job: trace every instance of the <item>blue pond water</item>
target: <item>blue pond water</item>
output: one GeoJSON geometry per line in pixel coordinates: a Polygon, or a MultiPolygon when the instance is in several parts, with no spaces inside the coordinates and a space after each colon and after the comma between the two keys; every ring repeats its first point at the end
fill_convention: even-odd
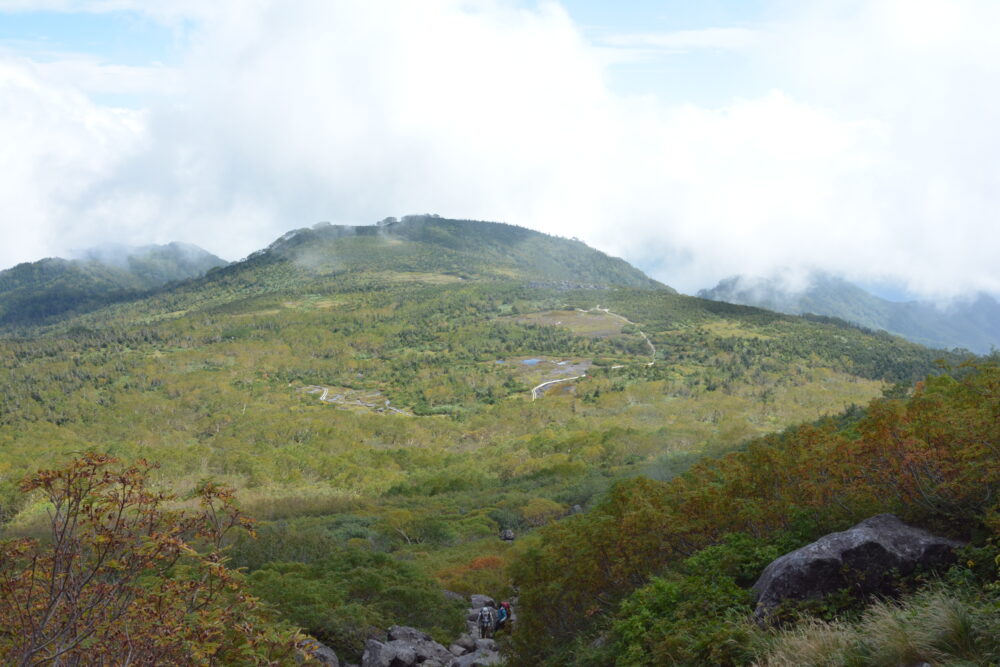
{"type": "Polygon", "coordinates": [[[529,365],[531,366],[536,365],[542,361],[541,359],[533,358],[532,359],[528,359],[522,360],[521,364],[529,365]]]}

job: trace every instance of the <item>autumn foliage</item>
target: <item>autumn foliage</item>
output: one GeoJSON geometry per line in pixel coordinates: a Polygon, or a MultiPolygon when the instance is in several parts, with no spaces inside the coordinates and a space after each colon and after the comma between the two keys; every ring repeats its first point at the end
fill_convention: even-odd
{"type": "Polygon", "coordinates": [[[138,665],[189,664],[276,664],[292,659],[297,634],[272,624],[253,597],[245,593],[239,573],[227,569],[223,539],[234,528],[252,530],[252,523],[237,510],[230,489],[206,482],[196,491],[197,510],[177,510],[174,496],[150,489],[151,465],[141,461],[128,468],[112,457],[88,453],[63,468],[40,471],[22,481],[22,492],[39,494],[48,504],[50,536],[47,540],[17,539],[0,542],[0,662],[17,665],[133,664],[138,665]]]}
{"type": "Polygon", "coordinates": [[[542,527],[540,542],[524,548],[510,571],[522,594],[517,642],[526,665],[538,660],[536,648],[543,637],[555,635],[554,649],[592,625],[593,619],[612,613],[624,595],[704,548],[719,543],[725,535],[738,533],[763,541],[790,534],[809,540],[879,512],[894,512],[910,522],[964,539],[1000,532],[1000,467],[996,463],[1000,448],[1000,365],[984,362],[918,384],[911,398],[874,400],[861,420],[842,423],[833,419],[756,440],[737,453],[698,464],[687,473],[666,483],[640,478],[616,484],[596,510],[542,527]]]}

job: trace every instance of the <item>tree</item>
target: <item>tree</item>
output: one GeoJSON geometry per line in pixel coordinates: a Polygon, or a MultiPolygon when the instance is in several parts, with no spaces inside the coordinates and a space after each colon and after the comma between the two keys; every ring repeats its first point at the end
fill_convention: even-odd
{"type": "Polygon", "coordinates": [[[253,596],[246,594],[240,574],[225,567],[224,535],[237,527],[252,531],[252,524],[236,507],[231,489],[205,482],[196,490],[197,510],[176,509],[175,496],[150,489],[149,478],[154,466],[142,460],[129,468],[109,456],[89,453],[60,469],[39,471],[21,481],[23,493],[39,492],[48,504],[50,543],[23,538],[0,542],[0,659],[4,664],[29,665],[122,664],[278,664],[293,660],[299,635],[291,629],[272,622],[253,596]]]}

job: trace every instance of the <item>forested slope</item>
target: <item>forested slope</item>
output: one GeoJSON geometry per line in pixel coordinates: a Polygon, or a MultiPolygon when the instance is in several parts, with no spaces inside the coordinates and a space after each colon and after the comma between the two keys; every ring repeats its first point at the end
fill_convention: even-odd
{"type": "MultiPolygon", "coordinates": [[[[357,659],[368,627],[393,622],[401,594],[441,612],[423,626],[440,636],[454,626],[453,610],[433,597],[441,585],[464,593],[511,594],[510,545],[496,538],[502,528],[523,535],[546,525],[573,527],[572,511],[600,517],[616,479],[669,479],[701,458],[738,449],[746,440],[848,410],[885,394],[903,395],[914,382],[941,371],[935,360],[958,364],[964,359],[835,321],[818,321],[678,295],[625,264],[570,241],[493,223],[450,221],[424,216],[360,229],[326,226],[293,232],[245,260],[149,295],[8,332],[0,341],[0,513],[7,535],[37,534],[47,517],[43,502],[17,491],[17,480],[43,462],[57,463],[90,449],[131,460],[146,458],[160,464],[155,481],[187,495],[211,478],[235,487],[247,511],[264,521],[257,540],[239,538],[232,547],[232,564],[246,567],[259,594],[279,605],[288,619],[357,659]],[[343,583],[368,572],[364,590],[343,583]],[[532,388],[554,379],[562,380],[533,398],[532,388]]],[[[652,569],[630,578],[638,587],[652,569]]]]}

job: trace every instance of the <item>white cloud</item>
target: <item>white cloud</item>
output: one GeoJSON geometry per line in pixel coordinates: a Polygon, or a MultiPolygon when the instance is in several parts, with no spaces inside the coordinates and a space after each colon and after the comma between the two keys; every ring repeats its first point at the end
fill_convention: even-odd
{"type": "Polygon", "coordinates": [[[704,29],[651,33],[618,33],[602,38],[601,42],[613,46],[653,49],[677,52],[684,52],[697,49],[715,49],[733,51],[739,51],[755,46],[760,42],[762,35],[759,31],[745,28],[708,28],[704,29]]]}
{"type": "Polygon", "coordinates": [[[190,240],[230,258],[248,253],[289,229],[321,220],[361,223],[412,212],[503,220],[585,240],[657,269],[657,276],[685,290],[695,290],[731,273],[767,273],[810,266],[868,279],[894,277],[929,295],[973,289],[1000,291],[998,203],[1000,133],[994,121],[1000,100],[1000,48],[989,33],[1000,9],[987,2],[890,2],[779,4],[765,31],[715,29],[616,38],[627,48],[739,50],[754,67],[756,93],[717,108],[670,106],[652,97],[626,98],[610,92],[604,49],[587,42],[562,8],[549,2],[527,10],[499,1],[256,2],[250,3],[157,3],[159,21],[198,20],[178,71],[112,71],[99,64],[8,65],[33,92],[10,97],[0,88],[0,133],[19,141],[20,160],[0,163],[8,187],[0,195],[0,214],[9,221],[14,210],[29,211],[37,229],[0,260],[35,258],[60,238],[79,243],[103,233],[119,240],[190,240]],[[69,85],[82,89],[160,87],[178,94],[156,99],[143,115],[96,107],[69,85]],[[52,162],[59,163],[59,179],[43,178],[52,162]]]}
{"type": "MultiPolygon", "coordinates": [[[[54,254],[66,248],[62,241],[74,235],[80,197],[92,186],[111,176],[115,163],[135,146],[141,135],[141,120],[138,114],[99,108],[74,88],[47,82],[33,63],[0,59],[0,172],[0,218],[3,222],[4,243],[0,245],[0,266],[54,254]]],[[[87,229],[83,234],[92,239],[96,230],[87,229]]]]}

